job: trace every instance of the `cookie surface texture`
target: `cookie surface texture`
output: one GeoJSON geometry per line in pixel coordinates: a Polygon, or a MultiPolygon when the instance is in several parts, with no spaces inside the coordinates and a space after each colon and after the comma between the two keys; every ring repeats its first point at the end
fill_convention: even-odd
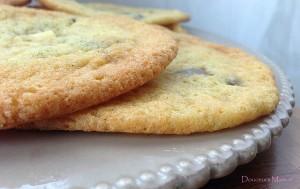
{"type": "Polygon", "coordinates": [[[31,0],[0,0],[0,4],[10,5],[19,6],[25,5],[29,3],[30,3],[31,0]]]}
{"type": "Polygon", "coordinates": [[[0,117],[0,126],[5,127],[11,127],[15,125],[42,119],[46,119],[77,111],[100,103],[142,85],[160,73],[171,61],[177,54],[177,44],[173,37],[161,28],[148,25],[121,17],[102,15],[97,20],[84,17],[78,17],[52,11],[45,11],[26,8],[18,8],[2,5],[0,9],[0,117]]]}
{"type": "Polygon", "coordinates": [[[86,16],[93,16],[99,14],[103,14],[121,15],[130,17],[137,20],[152,24],[167,25],[173,24],[189,20],[189,15],[177,10],[158,9],[152,8],[141,8],[110,4],[102,3],[80,3],[76,1],[72,0],[39,0],[40,3],[46,8],[54,10],[60,11],[86,16]]]}
{"type": "Polygon", "coordinates": [[[203,41],[185,34],[174,34],[179,42],[179,51],[176,58],[158,78],[141,87],[104,104],[96,107],[81,111],[63,118],[33,123],[30,127],[42,129],[97,131],[106,132],[144,133],[151,134],[189,134],[199,132],[210,132],[232,127],[245,123],[272,112],[278,103],[278,94],[272,74],[269,68],[255,58],[238,49],[221,46],[203,41]]]}

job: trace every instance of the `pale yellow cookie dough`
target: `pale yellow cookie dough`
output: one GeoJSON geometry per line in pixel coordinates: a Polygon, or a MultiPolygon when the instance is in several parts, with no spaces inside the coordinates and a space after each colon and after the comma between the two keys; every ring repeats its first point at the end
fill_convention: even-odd
{"type": "Polygon", "coordinates": [[[62,13],[25,8],[17,8],[9,6],[1,5],[0,11],[0,124],[5,128],[28,122],[55,117],[77,111],[100,103],[142,85],[160,73],[172,60],[176,56],[177,48],[176,42],[168,32],[163,29],[132,20],[127,18],[108,15],[98,15],[99,19],[94,19],[69,15],[62,13]]]}
{"type": "Polygon", "coordinates": [[[272,73],[269,68],[257,59],[238,49],[226,47],[206,42],[184,34],[173,34],[179,42],[179,52],[176,58],[158,78],[135,90],[114,99],[104,104],[69,115],[61,118],[37,122],[25,126],[45,130],[71,130],[109,132],[143,133],[150,134],[189,134],[198,132],[215,131],[239,125],[270,113],[274,110],[278,102],[278,93],[272,73]]]}

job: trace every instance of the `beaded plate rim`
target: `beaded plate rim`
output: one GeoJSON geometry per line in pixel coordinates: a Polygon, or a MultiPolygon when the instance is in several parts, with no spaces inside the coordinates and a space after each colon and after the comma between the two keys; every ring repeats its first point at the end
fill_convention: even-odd
{"type": "Polygon", "coordinates": [[[194,154],[192,158],[180,159],[175,163],[167,163],[162,165],[155,171],[151,171],[143,170],[139,175],[134,177],[128,176],[119,178],[114,183],[102,182],[91,188],[94,189],[173,189],[195,189],[204,186],[209,180],[223,177],[233,172],[237,166],[248,163],[254,159],[256,155],[270,147],[272,138],[280,136],[283,129],[287,126],[295,104],[295,96],[292,84],[278,66],[274,64],[267,58],[240,45],[194,28],[185,27],[193,33],[201,37],[203,33],[207,38],[207,39],[239,47],[255,55],[269,65],[277,79],[277,83],[280,87],[280,100],[275,111],[267,117],[263,118],[256,128],[252,128],[251,133],[245,133],[239,138],[233,139],[230,144],[223,144],[216,148],[210,150],[206,153],[202,154],[194,154]]]}

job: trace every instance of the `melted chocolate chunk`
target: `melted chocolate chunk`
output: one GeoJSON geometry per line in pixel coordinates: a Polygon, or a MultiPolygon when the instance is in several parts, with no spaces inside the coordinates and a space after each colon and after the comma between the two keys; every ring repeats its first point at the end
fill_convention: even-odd
{"type": "Polygon", "coordinates": [[[191,68],[180,70],[175,73],[180,74],[181,74],[189,76],[197,74],[195,75],[201,75],[210,76],[214,74],[208,72],[205,67],[204,69],[203,67],[201,68],[191,68]]]}
{"type": "Polygon", "coordinates": [[[228,77],[225,82],[226,82],[227,85],[237,86],[241,86],[242,82],[240,79],[234,76],[230,76],[232,77],[228,77]]]}
{"type": "Polygon", "coordinates": [[[70,26],[74,24],[75,22],[76,24],[77,19],[75,18],[71,18],[68,22],[69,27],[70,26]]]}
{"type": "Polygon", "coordinates": [[[144,19],[144,16],[140,14],[137,14],[133,15],[133,18],[137,20],[140,20],[144,19]]]}

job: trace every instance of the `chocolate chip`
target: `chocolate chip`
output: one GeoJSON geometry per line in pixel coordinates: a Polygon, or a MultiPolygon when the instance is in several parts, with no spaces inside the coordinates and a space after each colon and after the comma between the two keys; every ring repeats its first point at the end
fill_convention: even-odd
{"type": "Polygon", "coordinates": [[[231,76],[227,78],[225,82],[226,82],[227,85],[237,86],[241,86],[241,82],[242,83],[240,79],[234,76],[231,76]]]}
{"type": "Polygon", "coordinates": [[[137,20],[140,20],[144,19],[144,16],[140,14],[137,14],[133,15],[133,18],[137,20]]]}
{"type": "Polygon", "coordinates": [[[70,26],[75,23],[76,23],[77,19],[75,18],[71,18],[68,22],[68,23],[70,26]]]}
{"type": "Polygon", "coordinates": [[[180,74],[181,74],[189,76],[197,74],[195,75],[210,75],[210,76],[214,74],[208,72],[206,69],[207,68],[202,67],[200,68],[191,68],[180,70],[175,73],[180,74]]]}
{"type": "Polygon", "coordinates": [[[74,23],[77,21],[76,18],[73,18],[70,20],[74,23]]]}

